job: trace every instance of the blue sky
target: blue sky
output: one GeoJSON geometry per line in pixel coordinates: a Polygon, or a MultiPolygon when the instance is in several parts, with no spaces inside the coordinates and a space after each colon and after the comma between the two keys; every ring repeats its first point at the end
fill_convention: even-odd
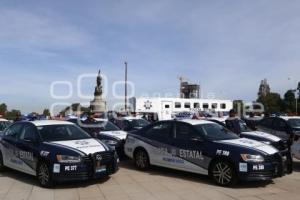
{"type": "MultiPolygon", "coordinates": [[[[135,84],[135,96],[171,93],[177,95],[179,84],[177,77],[183,75],[193,82],[200,83],[203,97],[209,96],[213,93],[216,98],[255,100],[260,79],[267,78],[271,86],[271,91],[282,93],[295,85],[300,78],[300,2],[295,0],[284,1],[274,0],[217,0],[211,1],[191,0],[187,1],[175,0],[126,1],[121,0],[101,1],[62,0],[58,1],[34,1],[0,0],[0,102],[6,102],[9,108],[18,108],[24,112],[39,111],[57,101],[50,96],[50,84],[54,81],[68,81],[73,84],[74,92],[71,98],[59,102],[87,102],[89,99],[79,99],[76,90],[76,82],[79,75],[85,73],[96,73],[99,67],[108,78],[107,89],[107,99],[111,104],[118,101],[112,96],[112,83],[123,79],[124,61],[128,61],[129,73],[129,80],[135,84]]],[[[94,91],[95,79],[85,79],[82,89],[83,93],[89,95],[94,91]]],[[[56,89],[58,94],[65,94],[65,88],[61,87],[56,89]]],[[[118,87],[117,92],[122,93],[122,88],[118,87]]]]}

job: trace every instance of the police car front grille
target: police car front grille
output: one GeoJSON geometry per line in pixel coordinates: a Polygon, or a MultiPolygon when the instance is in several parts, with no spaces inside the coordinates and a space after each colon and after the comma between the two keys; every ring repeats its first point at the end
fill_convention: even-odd
{"type": "Polygon", "coordinates": [[[102,158],[101,162],[102,161],[103,162],[107,162],[111,161],[111,160],[113,156],[111,152],[99,152],[101,153],[97,153],[95,154],[100,154],[102,158]]]}
{"type": "Polygon", "coordinates": [[[280,162],[281,160],[281,159],[280,155],[276,153],[276,154],[269,155],[265,157],[265,162],[280,162]]]}
{"type": "Polygon", "coordinates": [[[61,173],[58,175],[56,175],[62,178],[66,178],[70,179],[75,178],[73,179],[84,178],[88,178],[90,176],[89,172],[64,172],[66,173],[61,173]]]}
{"type": "Polygon", "coordinates": [[[247,175],[250,177],[272,177],[274,173],[272,172],[274,171],[261,171],[257,172],[251,172],[247,175]]]}
{"type": "Polygon", "coordinates": [[[113,157],[113,154],[110,152],[98,152],[96,153],[95,153],[92,155],[83,156],[82,158],[83,162],[88,163],[94,162],[93,161],[93,155],[94,157],[99,154],[100,154],[102,159],[101,160],[102,163],[105,163],[111,161],[113,157]]]}

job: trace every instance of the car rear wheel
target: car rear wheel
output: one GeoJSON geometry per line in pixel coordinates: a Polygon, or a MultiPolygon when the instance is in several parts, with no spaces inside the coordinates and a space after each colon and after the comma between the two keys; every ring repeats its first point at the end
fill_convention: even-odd
{"type": "Polygon", "coordinates": [[[53,183],[52,180],[52,175],[48,165],[44,162],[43,162],[39,164],[37,170],[37,176],[39,183],[42,187],[51,187],[53,183]]]}
{"type": "Polygon", "coordinates": [[[138,149],[138,151],[137,149],[134,155],[134,159],[136,167],[141,170],[145,170],[149,168],[150,164],[148,155],[146,151],[142,149],[138,149]]]}
{"type": "Polygon", "coordinates": [[[231,163],[225,160],[218,160],[214,162],[211,168],[211,170],[210,174],[214,181],[219,185],[223,186],[227,186],[234,185],[237,181],[237,177],[234,168],[231,163]]]}

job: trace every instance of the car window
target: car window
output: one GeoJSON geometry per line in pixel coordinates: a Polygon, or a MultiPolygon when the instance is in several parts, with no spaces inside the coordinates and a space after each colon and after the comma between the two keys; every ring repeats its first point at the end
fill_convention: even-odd
{"type": "Polygon", "coordinates": [[[179,139],[188,140],[194,137],[201,137],[201,136],[198,132],[193,129],[193,127],[187,124],[183,123],[176,123],[176,130],[174,136],[175,138],[181,140],[179,139]]]}
{"type": "Polygon", "coordinates": [[[31,125],[24,125],[24,126],[17,136],[18,139],[21,140],[26,140],[37,141],[37,131],[35,127],[31,125]]]}
{"type": "Polygon", "coordinates": [[[293,128],[299,128],[300,126],[300,118],[296,118],[294,119],[290,119],[287,121],[289,125],[293,128]]]}
{"type": "Polygon", "coordinates": [[[107,121],[103,122],[101,122],[99,123],[100,127],[104,130],[102,131],[116,131],[120,130],[120,128],[112,123],[113,122],[107,121]]]}
{"type": "Polygon", "coordinates": [[[15,124],[11,126],[7,129],[6,130],[4,134],[5,136],[16,137],[17,134],[22,130],[23,124],[17,123],[19,124],[15,124]]]}
{"type": "Polygon", "coordinates": [[[275,130],[278,131],[286,131],[287,129],[287,123],[283,120],[279,119],[275,119],[274,124],[273,125],[275,130]]]}
{"type": "Polygon", "coordinates": [[[146,137],[150,138],[151,139],[163,142],[169,139],[170,136],[172,131],[172,123],[168,122],[161,122],[154,125],[146,131],[146,137]]]}
{"type": "Polygon", "coordinates": [[[260,123],[261,126],[268,128],[272,128],[272,124],[273,120],[272,118],[265,118],[267,119],[263,119],[260,123]]]}
{"type": "Polygon", "coordinates": [[[46,126],[41,126],[37,127],[38,130],[43,141],[55,141],[72,140],[87,139],[92,137],[88,135],[88,134],[80,128],[75,125],[44,125],[46,126]]]}
{"type": "Polygon", "coordinates": [[[2,131],[10,125],[11,123],[7,121],[0,121],[0,131],[2,131]]]}

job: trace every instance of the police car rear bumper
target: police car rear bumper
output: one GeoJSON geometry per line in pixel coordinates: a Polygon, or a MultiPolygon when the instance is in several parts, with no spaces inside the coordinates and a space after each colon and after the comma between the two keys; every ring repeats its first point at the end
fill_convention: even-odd
{"type": "Polygon", "coordinates": [[[268,156],[265,158],[265,162],[261,163],[247,163],[247,172],[239,172],[239,179],[242,180],[253,181],[257,181],[270,180],[275,178],[284,176],[291,173],[289,169],[292,167],[292,162],[289,161],[289,156],[285,155],[276,154],[268,156]]]}
{"type": "Polygon", "coordinates": [[[117,172],[119,168],[118,167],[119,158],[118,157],[115,153],[109,152],[101,152],[103,153],[98,153],[102,156],[102,160],[100,162],[95,160],[95,154],[88,156],[84,157],[82,162],[78,164],[60,164],[60,169],[59,173],[58,173],[53,170],[53,180],[56,181],[80,181],[84,180],[102,178],[100,177],[107,176],[113,174],[117,172]]]}

